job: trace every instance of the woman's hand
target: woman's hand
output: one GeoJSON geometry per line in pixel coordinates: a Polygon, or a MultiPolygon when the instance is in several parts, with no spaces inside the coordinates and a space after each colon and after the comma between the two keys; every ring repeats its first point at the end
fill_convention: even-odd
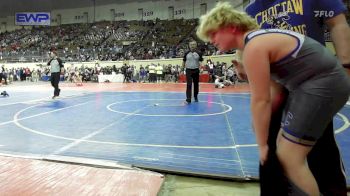
{"type": "Polygon", "coordinates": [[[259,146],[259,156],[260,164],[263,165],[265,165],[263,164],[267,161],[268,153],[268,145],[262,145],[264,146],[259,146]]]}

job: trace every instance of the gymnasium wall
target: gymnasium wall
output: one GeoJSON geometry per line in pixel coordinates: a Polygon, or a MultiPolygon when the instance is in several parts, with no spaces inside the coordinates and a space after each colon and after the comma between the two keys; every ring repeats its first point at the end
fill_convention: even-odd
{"type": "MultiPolygon", "coordinates": [[[[99,63],[102,67],[107,66],[111,66],[116,65],[116,67],[120,67],[125,63],[129,64],[130,65],[135,65],[137,69],[142,65],[145,67],[147,65],[152,64],[150,63],[157,64],[166,65],[170,64],[174,65],[178,65],[182,66],[182,58],[174,58],[172,59],[161,59],[143,60],[121,61],[105,61],[83,62],[69,62],[65,63],[65,67],[67,68],[70,64],[73,64],[79,67],[83,65],[86,67],[94,67],[96,63],[99,63]]],[[[207,63],[208,58],[216,64],[217,61],[226,63],[231,66],[231,62],[234,57],[233,53],[228,55],[206,56],[204,58],[203,64],[207,63]]],[[[43,62],[41,63],[5,63],[5,67],[8,68],[14,68],[27,67],[31,69],[35,68],[36,69],[40,67],[37,65],[46,65],[47,63],[48,62],[43,62]]]]}

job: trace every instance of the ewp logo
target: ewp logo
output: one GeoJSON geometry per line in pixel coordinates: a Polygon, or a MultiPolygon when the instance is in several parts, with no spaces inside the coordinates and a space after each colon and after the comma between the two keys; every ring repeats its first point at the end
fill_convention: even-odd
{"type": "Polygon", "coordinates": [[[50,21],[51,21],[50,17],[50,13],[45,13],[39,12],[41,13],[16,13],[16,25],[50,25],[50,21]]]}

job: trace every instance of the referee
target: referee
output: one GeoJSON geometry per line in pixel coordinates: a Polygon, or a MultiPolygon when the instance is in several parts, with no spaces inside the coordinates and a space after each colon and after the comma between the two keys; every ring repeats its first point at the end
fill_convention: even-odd
{"type": "Polygon", "coordinates": [[[190,51],[186,52],[183,59],[183,67],[185,67],[186,71],[185,70],[187,84],[186,95],[186,100],[187,104],[190,104],[192,95],[191,96],[192,90],[192,81],[194,84],[194,96],[195,102],[198,102],[199,82],[199,68],[200,64],[203,60],[202,53],[196,51],[197,47],[197,45],[196,41],[191,41],[189,44],[190,51]]]}
{"type": "Polygon", "coordinates": [[[47,65],[50,66],[51,75],[50,80],[51,78],[51,84],[54,88],[54,96],[51,98],[54,99],[58,97],[59,97],[60,93],[59,84],[60,79],[60,75],[64,73],[64,66],[62,61],[59,57],[58,59],[57,52],[55,51],[51,51],[50,54],[51,59],[49,61],[47,65]]]}

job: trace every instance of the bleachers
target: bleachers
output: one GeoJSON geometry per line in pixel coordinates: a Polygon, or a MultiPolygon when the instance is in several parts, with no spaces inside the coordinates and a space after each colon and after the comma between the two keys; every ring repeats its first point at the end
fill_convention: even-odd
{"type": "Polygon", "coordinates": [[[5,61],[10,62],[43,62],[47,60],[48,56],[48,51],[52,48],[56,48],[61,58],[67,61],[83,61],[106,60],[141,59],[163,58],[180,57],[187,48],[187,44],[190,39],[196,39],[195,30],[197,23],[197,19],[186,20],[182,19],[174,20],[161,20],[160,19],[147,21],[119,21],[111,23],[107,21],[90,24],[68,24],[59,26],[45,27],[34,27],[31,29],[23,29],[0,34],[0,54],[5,61]]]}

